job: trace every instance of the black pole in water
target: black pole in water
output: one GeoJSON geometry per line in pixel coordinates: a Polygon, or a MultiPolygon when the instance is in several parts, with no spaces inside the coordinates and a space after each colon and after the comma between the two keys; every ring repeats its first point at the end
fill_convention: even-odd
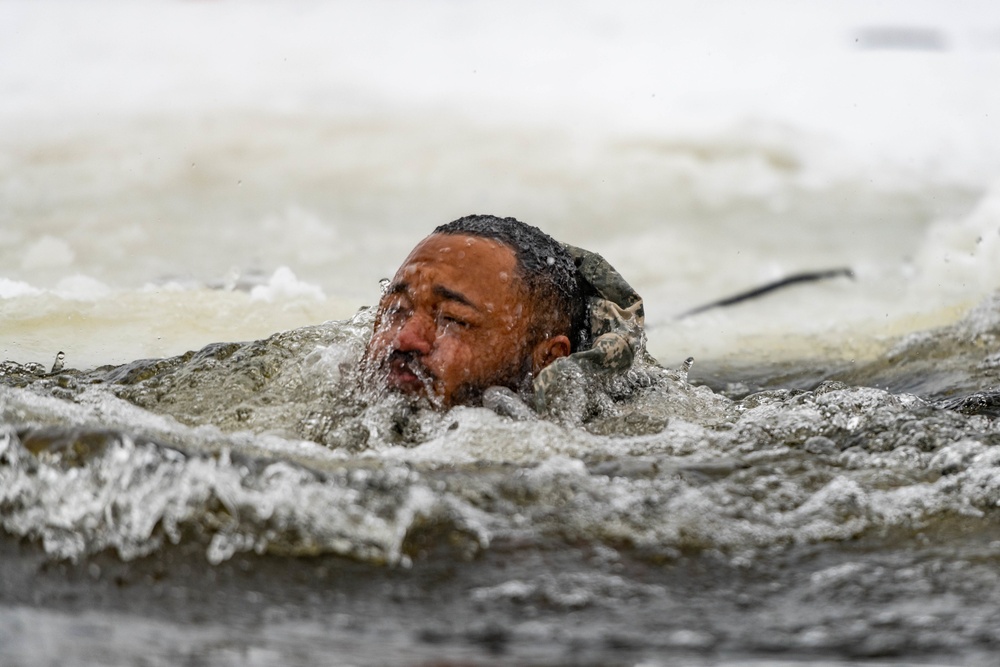
{"type": "Polygon", "coordinates": [[[714,308],[725,307],[759,297],[778,289],[800,283],[817,281],[842,276],[854,279],[854,272],[849,268],[838,268],[824,271],[805,272],[792,275],[771,283],[716,301],[700,306],[677,315],[675,319],[682,319],[714,308]]]}

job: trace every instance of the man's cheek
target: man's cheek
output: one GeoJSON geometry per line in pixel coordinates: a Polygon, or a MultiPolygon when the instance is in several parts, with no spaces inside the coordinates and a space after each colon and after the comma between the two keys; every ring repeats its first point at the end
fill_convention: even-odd
{"type": "Polygon", "coordinates": [[[469,360],[467,351],[453,340],[439,338],[432,352],[425,362],[432,371],[441,378],[449,378],[453,380],[460,380],[467,377],[469,366],[469,360]]]}
{"type": "MultiPolygon", "coordinates": [[[[455,356],[455,364],[458,371],[463,382],[476,381],[480,379],[480,369],[484,361],[473,354],[469,350],[463,350],[455,356]]],[[[480,354],[484,355],[489,354],[482,350],[480,354]]]]}
{"type": "Polygon", "coordinates": [[[370,354],[384,355],[391,351],[391,345],[395,332],[391,326],[381,322],[377,322],[370,340],[368,348],[370,354]]]}

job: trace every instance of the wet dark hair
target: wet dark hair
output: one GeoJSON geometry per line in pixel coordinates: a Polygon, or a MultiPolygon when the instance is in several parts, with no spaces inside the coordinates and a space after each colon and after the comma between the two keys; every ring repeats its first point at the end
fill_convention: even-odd
{"type": "Polygon", "coordinates": [[[520,276],[536,306],[538,316],[530,329],[534,337],[567,335],[571,342],[572,352],[587,345],[588,330],[585,325],[586,311],[584,295],[574,258],[563,245],[539,229],[511,217],[502,218],[490,215],[469,215],[438,227],[433,232],[437,234],[461,234],[500,241],[513,250],[520,276]]]}

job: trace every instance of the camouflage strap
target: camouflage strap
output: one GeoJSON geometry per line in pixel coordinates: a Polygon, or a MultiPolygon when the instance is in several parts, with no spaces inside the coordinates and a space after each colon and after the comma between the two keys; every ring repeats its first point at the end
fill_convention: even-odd
{"type": "Polygon", "coordinates": [[[590,324],[590,346],[550,365],[541,371],[533,383],[536,407],[540,413],[549,411],[557,385],[565,381],[565,376],[574,375],[567,364],[572,364],[582,369],[604,372],[619,372],[627,370],[637,356],[643,355],[645,350],[644,313],[642,299],[617,271],[599,254],[567,245],[567,249],[574,258],[587,295],[590,324]]]}

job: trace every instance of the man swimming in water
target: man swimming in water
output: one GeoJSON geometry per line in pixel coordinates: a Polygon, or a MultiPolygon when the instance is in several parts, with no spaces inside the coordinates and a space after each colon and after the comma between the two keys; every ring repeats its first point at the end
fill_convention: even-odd
{"type": "Polygon", "coordinates": [[[567,364],[595,366],[610,370],[626,368],[643,345],[641,299],[600,256],[557,242],[540,230],[512,218],[472,215],[441,226],[414,248],[385,290],[377,311],[373,334],[362,362],[374,385],[430,400],[437,408],[479,404],[489,387],[502,387],[532,398],[536,408],[544,401],[545,391],[567,364]]]}

